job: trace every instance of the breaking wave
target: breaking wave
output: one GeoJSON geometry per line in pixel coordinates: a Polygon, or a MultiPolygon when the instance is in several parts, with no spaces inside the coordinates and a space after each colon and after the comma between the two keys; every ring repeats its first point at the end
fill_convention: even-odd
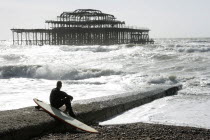
{"type": "Polygon", "coordinates": [[[32,77],[36,74],[36,70],[42,66],[36,65],[32,65],[28,66],[22,65],[20,66],[8,66],[0,67],[0,78],[5,78],[20,77],[32,77]]]}
{"type": "Polygon", "coordinates": [[[188,43],[210,43],[209,37],[208,39],[202,39],[198,40],[200,39],[188,41],[188,43]]]}
{"type": "Polygon", "coordinates": [[[160,76],[156,77],[152,77],[148,79],[147,83],[152,84],[174,84],[178,83],[177,77],[175,75],[171,75],[167,77],[160,76]]]}
{"type": "Polygon", "coordinates": [[[203,53],[204,52],[210,52],[210,48],[203,47],[201,48],[182,48],[177,50],[180,52],[185,52],[190,53],[199,52],[203,53]]]}
{"type": "Polygon", "coordinates": [[[96,46],[81,46],[73,47],[75,46],[68,47],[70,46],[64,46],[60,47],[60,50],[69,52],[78,51],[83,51],[98,52],[108,52],[118,50],[122,48],[121,46],[116,46],[118,45],[114,46],[115,45],[109,46],[100,46],[94,45],[96,46]]]}
{"type": "Polygon", "coordinates": [[[151,57],[151,58],[159,60],[170,60],[176,58],[176,56],[174,56],[163,54],[157,54],[151,57]]]}
{"type": "Polygon", "coordinates": [[[32,78],[39,79],[58,80],[79,80],[93,78],[104,76],[117,75],[119,75],[123,72],[111,70],[90,69],[79,69],[67,68],[63,68],[52,66],[48,66],[32,65],[26,66],[8,66],[0,67],[0,78],[32,78]]]}
{"type": "Polygon", "coordinates": [[[26,56],[23,55],[10,54],[8,55],[4,55],[1,57],[8,61],[15,61],[19,60],[24,57],[26,56]]]}

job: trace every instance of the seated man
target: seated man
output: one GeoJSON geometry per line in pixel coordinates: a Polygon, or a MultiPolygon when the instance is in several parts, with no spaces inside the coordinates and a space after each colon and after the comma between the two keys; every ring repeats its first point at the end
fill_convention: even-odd
{"type": "Polygon", "coordinates": [[[74,115],[71,105],[71,101],[73,100],[73,97],[62,91],[60,91],[60,90],[62,86],[62,82],[60,81],[57,82],[57,87],[53,89],[52,90],[50,96],[50,102],[51,106],[52,106],[58,109],[65,104],[66,108],[66,111],[64,112],[68,112],[70,116],[75,117],[75,113],[74,115]]]}

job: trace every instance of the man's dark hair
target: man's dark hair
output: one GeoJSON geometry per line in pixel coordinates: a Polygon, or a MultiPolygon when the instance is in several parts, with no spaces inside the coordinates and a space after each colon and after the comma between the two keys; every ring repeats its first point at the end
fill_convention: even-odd
{"type": "Polygon", "coordinates": [[[63,84],[62,83],[61,81],[57,81],[57,87],[63,84]]]}

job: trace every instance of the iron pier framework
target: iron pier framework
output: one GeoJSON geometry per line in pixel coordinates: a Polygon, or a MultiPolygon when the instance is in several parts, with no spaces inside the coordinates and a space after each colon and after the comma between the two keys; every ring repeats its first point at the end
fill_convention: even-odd
{"type": "Polygon", "coordinates": [[[13,44],[24,45],[102,45],[123,44],[141,44],[154,43],[154,41],[149,38],[149,29],[145,28],[135,28],[126,26],[124,21],[115,20],[117,19],[113,15],[104,13],[98,10],[90,9],[79,9],[72,12],[63,12],[59,17],[58,15],[56,20],[46,20],[45,23],[48,24],[48,29],[12,29],[13,39],[13,44]]]}

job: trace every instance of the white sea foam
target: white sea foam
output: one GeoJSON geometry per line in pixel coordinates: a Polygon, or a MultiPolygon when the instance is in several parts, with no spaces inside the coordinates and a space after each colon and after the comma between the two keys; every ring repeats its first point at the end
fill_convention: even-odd
{"type": "Polygon", "coordinates": [[[185,126],[189,126],[205,128],[210,129],[210,123],[209,119],[210,113],[207,109],[209,107],[210,103],[210,97],[208,96],[203,97],[189,96],[185,96],[180,95],[173,97],[168,97],[154,101],[153,102],[133,109],[128,111],[121,115],[116,117],[115,118],[101,123],[102,125],[115,124],[133,123],[137,122],[156,123],[172,125],[185,126]]]}

